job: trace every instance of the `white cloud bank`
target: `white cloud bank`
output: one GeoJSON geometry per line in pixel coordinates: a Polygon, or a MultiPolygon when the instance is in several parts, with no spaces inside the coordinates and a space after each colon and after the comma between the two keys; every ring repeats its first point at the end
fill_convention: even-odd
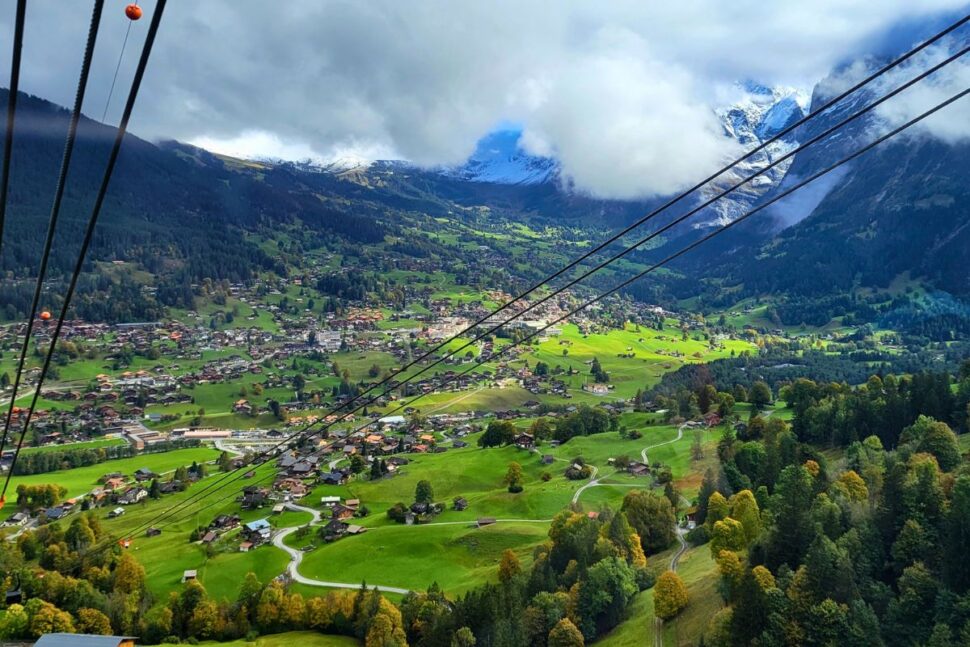
{"type": "MultiPolygon", "coordinates": [[[[523,124],[528,149],[555,153],[578,188],[600,195],[624,197],[667,193],[711,171],[728,152],[708,109],[725,84],[744,78],[807,87],[826,74],[834,64],[869,47],[891,25],[968,7],[966,0],[883,0],[877,9],[867,0],[755,1],[686,0],[676,3],[494,0],[487,2],[372,0],[291,0],[282,3],[253,0],[170,0],[132,128],[147,137],[172,137],[246,155],[326,159],[387,153],[427,165],[463,162],[482,135],[503,119],[523,124]]],[[[29,5],[23,89],[63,104],[71,103],[89,5],[38,0],[29,5]]],[[[107,5],[87,108],[87,113],[100,117],[126,24],[120,5],[107,5]]],[[[133,28],[119,87],[125,87],[148,22],[147,16],[133,28]]],[[[0,14],[0,37],[10,33],[13,10],[0,14]]],[[[108,114],[117,117],[122,97],[117,95],[108,114]]]]}

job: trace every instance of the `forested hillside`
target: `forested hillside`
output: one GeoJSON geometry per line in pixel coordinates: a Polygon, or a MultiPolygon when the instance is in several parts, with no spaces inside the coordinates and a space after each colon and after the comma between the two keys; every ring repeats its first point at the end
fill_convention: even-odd
{"type": "Polygon", "coordinates": [[[953,430],[966,430],[970,397],[970,364],[965,364],[955,386],[946,374],[918,374],[911,378],[875,377],[855,388],[800,379],[782,388],[779,395],[793,412],[792,423],[757,415],[725,432],[718,445],[719,471],[709,471],[698,494],[697,527],[688,537],[694,544],[708,543],[720,573],[719,590],[726,606],[708,624],[705,645],[797,644],[812,645],[958,645],[970,641],[970,571],[964,556],[970,531],[970,467],[953,430]]]}

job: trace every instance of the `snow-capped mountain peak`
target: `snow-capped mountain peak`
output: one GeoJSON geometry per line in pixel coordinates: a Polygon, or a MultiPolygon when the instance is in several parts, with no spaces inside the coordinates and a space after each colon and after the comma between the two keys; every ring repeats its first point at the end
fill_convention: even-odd
{"type": "Polygon", "coordinates": [[[465,163],[458,166],[441,168],[439,172],[443,175],[468,181],[500,184],[519,185],[541,184],[552,179],[558,174],[559,166],[555,159],[532,155],[523,150],[520,144],[522,133],[519,129],[503,129],[491,132],[479,141],[474,152],[465,163]]]}
{"type": "MultiPolygon", "coordinates": [[[[751,81],[736,84],[740,97],[731,104],[715,109],[727,136],[738,142],[744,150],[751,152],[805,116],[811,94],[800,89],[782,86],[770,87],[751,81]]],[[[745,212],[761,196],[780,183],[791,163],[788,159],[719,200],[709,208],[707,217],[697,227],[719,226],[732,221],[745,212]]],[[[708,199],[768,165],[797,146],[797,141],[789,134],[750,157],[701,191],[700,201],[708,199]]]]}

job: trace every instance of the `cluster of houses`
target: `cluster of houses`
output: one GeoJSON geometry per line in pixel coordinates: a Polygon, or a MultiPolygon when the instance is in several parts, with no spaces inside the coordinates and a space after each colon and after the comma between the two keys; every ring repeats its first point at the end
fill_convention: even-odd
{"type": "MultiPolygon", "coordinates": [[[[55,505],[38,511],[33,515],[27,510],[21,510],[9,517],[2,525],[10,527],[24,527],[35,521],[39,523],[59,520],[77,511],[110,506],[114,506],[108,513],[108,518],[114,518],[124,515],[126,507],[142,502],[149,497],[148,483],[159,476],[147,468],[139,468],[131,476],[118,472],[104,474],[99,480],[99,485],[84,495],[68,499],[55,505]]],[[[183,490],[186,486],[180,481],[172,479],[158,483],[158,491],[160,495],[170,494],[183,490]]],[[[189,481],[197,478],[193,472],[189,471],[189,481]]]]}
{"type": "Polygon", "coordinates": [[[238,528],[240,542],[238,548],[239,552],[248,552],[271,541],[273,529],[268,519],[264,518],[254,520],[243,524],[238,515],[220,514],[214,518],[198,537],[198,541],[204,545],[214,544],[219,538],[238,528]]]}
{"type": "Polygon", "coordinates": [[[338,496],[323,496],[320,503],[330,511],[330,519],[320,530],[320,534],[326,542],[335,541],[345,536],[361,534],[367,531],[366,527],[351,523],[353,519],[361,514],[363,510],[359,499],[349,499],[343,500],[338,496]]]}

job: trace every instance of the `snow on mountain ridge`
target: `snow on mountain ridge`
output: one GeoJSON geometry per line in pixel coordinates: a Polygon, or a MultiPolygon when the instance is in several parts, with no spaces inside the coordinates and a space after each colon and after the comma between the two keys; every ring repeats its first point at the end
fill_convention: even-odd
{"type": "MultiPolygon", "coordinates": [[[[732,104],[715,110],[728,136],[736,140],[745,151],[752,151],[803,117],[810,100],[810,94],[800,89],[780,86],[770,88],[751,81],[736,83],[736,88],[742,92],[740,98],[732,104]]],[[[742,186],[710,206],[695,228],[721,226],[734,220],[748,210],[756,200],[781,182],[791,163],[788,159],[742,186]]],[[[730,187],[789,152],[799,144],[791,135],[787,135],[740,163],[720,178],[700,191],[698,202],[703,202],[730,187]]]]}
{"type": "MultiPolygon", "coordinates": [[[[474,151],[464,163],[451,166],[442,166],[426,170],[444,177],[470,182],[506,185],[537,185],[549,182],[559,182],[561,167],[559,161],[551,157],[530,154],[520,145],[522,131],[512,126],[493,130],[479,140],[474,151]]],[[[811,96],[800,89],[788,87],[769,87],[750,81],[735,83],[735,102],[713,110],[722,123],[725,135],[737,141],[744,150],[750,151],[802,117],[811,96]]],[[[712,205],[703,227],[724,224],[739,216],[758,198],[781,181],[789,165],[787,161],[712,205]]],[[[791,150],[797,143],[787,136],[746,160],[711,186],[701,191],[701,199],[704,200],[791,150]]],[[[294,165],[306,171],[346,175],[370,169],[417,168],[405,160],[369,160],[356,157],[345,157],[324,162],[307,160],[294,165]]]]}
{"type": "Polygon", "coordinates": [[[468,181],[512,185],[526,185],[539,184],[555,179],[559,171],[559,163],[551,158],[532,155],[523,150],[520,146],[521,131],[514,129],[504,129],[491,132],[479,141],[475,151],[464,164],[452,167],[445,167],[438,169],[439,174],[468,181]]]}

